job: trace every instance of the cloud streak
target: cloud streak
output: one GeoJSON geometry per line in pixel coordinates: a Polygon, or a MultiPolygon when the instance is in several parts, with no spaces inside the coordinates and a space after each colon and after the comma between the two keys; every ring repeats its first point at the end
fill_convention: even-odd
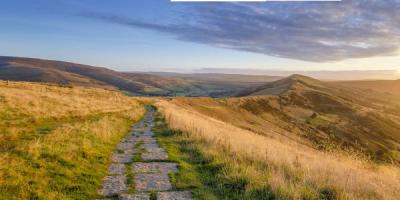
{"type": "Polygon", "coordinates": [[[321,62],[338,61],[353,58],[364,58],[368,57],[398,55],[400,46],[400,0],[345,0],[341,2],[295,2],[265,3],[222,3],[186,4],[182,8],[178,20],[169,22],[155,23],[137,20],[116,15],[100,13],[85,14],[86,17],[94,18],[110,23],[136,28],[148,29],[173,35],[179,40],[211,45],[217,47],[264,54],[272,56],[315,62],[321,62]]]}

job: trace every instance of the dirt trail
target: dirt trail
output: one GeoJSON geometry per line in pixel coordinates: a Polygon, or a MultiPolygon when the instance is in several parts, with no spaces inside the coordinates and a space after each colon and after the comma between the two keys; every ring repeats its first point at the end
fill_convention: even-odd
{"type": "Polygon", "coordinates": [[[108,174],[105,178],[102,186],[98,193],[106,199],[113,199],[117,198],[123,200],[148,200],[152,199],[165,200],[188,200],[192,199],[192,193],[189,191],[174,191],[168,175],[170,173],[176,173],[179,171],[177,163],[168,162],[168,155],[165,149],[161,148],[158,144],[151,129],[154,125],[154,112],[150,107],[144,118],[140,122],[133,126],[132,130],[117,146],[117,151],[112,156],[113,163],[109,166],[108,174]]]}

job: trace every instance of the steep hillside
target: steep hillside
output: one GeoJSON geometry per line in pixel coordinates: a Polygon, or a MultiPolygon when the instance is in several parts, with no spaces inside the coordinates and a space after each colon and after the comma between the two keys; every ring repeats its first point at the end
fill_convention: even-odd
{"type": "Polygon", "coordinates": [[[188,109],[192,109],[207,115],[234,125],[266,136],[297,141],[319,149],[338,149],[355,150],[369,156],[374,160],[395,163],[400,163],[400,108],[399,99],[387,94],[367,92],[320,81],[299,75],[295,75],[290,77],[255,88],[241,93],[247,95],[236,98],[215,99],[201,98],[183,98],[171,100],[177,104],[188,109]]]}
{"type": "MultiPolygon", "coordinates": [[[[374,163],[363,157],[355,151],[344,152],[340,151],[323,151],[304,143],[287,138],[281,137],[277,131],[266,126],[260,133],[243,126],[259,123],[255,117],[250,117],[249,112],[237,105],[239,101],[246,102],[250,99],[232,99],[233,102],[216,101],[215,99],[201,98],[181,98],[157,101],[156,105],[172,128],[179,131],[166,130],[162,133],[165,137],[160,140],[174,141],[175,145],[168,143],[168,147],[178,145],[174,152],[183,153],[182,159],[185,164],[184,170],[192,174],[182,177],[177,177],[178,181],[191,180],[196,180],[196,174],[193,170],[200,170],[200,176],[207,186],[199,195],[211,190],[216,197],[212,196],[204,199],[333,199],[343,200],[352,199],[374,200],[378,199],[397,200],[399,195],[400,171],[398,166],[374,163]],[[237,120],[242,120],[242,124],[237,124],[237,120]],[[193,167],[189,164],[197,166],[193,167]]],[[[195,186],[202,185],[194,181],[194,184],[181,186],[195,186]]],[[[267,111],[256,116],[268,115],[267,111]]],[[[270,122],[265,120],[264,124],[274,125],[270,122]]],[[[271,115],[272,119],[276,113],[271,115]]],[[[176,157],[181,157],[175,153],[176,157]]]]}

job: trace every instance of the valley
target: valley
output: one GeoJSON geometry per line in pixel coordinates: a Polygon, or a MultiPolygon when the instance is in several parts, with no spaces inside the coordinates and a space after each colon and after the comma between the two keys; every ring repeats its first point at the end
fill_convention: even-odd
{"type": "Polygon", "coordinates": [[[400,0],[130,0],[109,1],[103,0],[0,0],[0,33],[0,200],[400,200],[400,0]]]}
{"type": "Polygon", "coordinates": [[[300,75],[281,77],[212,74],[136,73],[117,72],[106,69],[62,62],[3,57],[0,69],[0,129],[0,192],[3,199],[67,199],[128,198],[161,199],[169,195],[180,195],[185,199],[397,199],[400,182],[400,97],[397,92],[397,81],[324,81],[300,75]],[[142,171],[135,171],[134,166],[142,164],[146,166],[159,162],[173,163],[175,170],[157,176],[143,172],[143,177],[151,177],[155,179],[140,179],[142,171]],[[159,152],[163,154],[162,158],[146,160],[146,155],[158,156],[159,152]],[[152,117],[145,115],[146,108],[152,110],[152,117]],[[160,149],[154,153],[152,148],[160,149]]]}
{"type": "Polygon", "coordinates": [[[254,86],[259,86],[269,81],[278,79],[281,77],[232,75],[227,75],[223,76],[216,74],[201,75],[156,73],[119,72],[105,68],[66,62],[28,58],[12,57],[0,57],[0,80],[40,82],[50,83],[62,85],[81,86],[101,88],[112,90],[119,90],[131,95],[148,96],[210,96],[214,97],[233,96],[239,91],[254,86]]]}

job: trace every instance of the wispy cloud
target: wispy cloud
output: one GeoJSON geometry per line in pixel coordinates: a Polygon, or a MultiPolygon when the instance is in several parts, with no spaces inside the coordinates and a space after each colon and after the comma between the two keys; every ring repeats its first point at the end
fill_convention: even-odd
{"type": "Polygon", "coordinates": [[[97,13],[84,14],[87,17],[99,19],[111,23],[137,28],[149,29],[174,35],[177,39],[220,47],[306,61],[320,62],[337,61],[352,58],[360,58],[377,56],[396,55],[400,48],[400,0],[345,0],[341,2],[310,2],[250,3],[225,3],[187,4],[183,8],[180,16],[180,20],[167,23],[158,23],[142,21],[111,14],[97,13]]]}

